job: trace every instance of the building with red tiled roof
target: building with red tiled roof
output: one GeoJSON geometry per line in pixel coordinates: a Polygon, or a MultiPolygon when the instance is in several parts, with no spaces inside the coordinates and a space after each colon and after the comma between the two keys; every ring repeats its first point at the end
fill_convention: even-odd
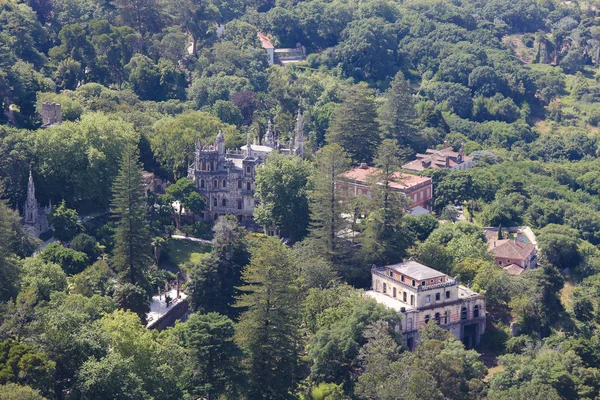
{"type": "MultiPolygon", "coordinates": [[[[411,202],[410,209],[421,207],[429,210],[432,197],[433,189],[431,178],[402,173],[396,173],[393,180],[389,186],[394,190],[403,193],[411,202]]],[[[338,187],[345,189],[351,196],[365,195],[370,196],[370,177],[380,171],[376,168],[363,163],[361,165],[341,174],[337,182],[338,187]]]]}
{"type": "Polygon", "coordinates": [[[504,269],[512,275],[520,275],[524,270],[535,267],[537,263],[537,249],[535,237],[527,237],[533,235],[529,228],[524,227],[503,228],[502,239],[498,239],[498,228],[484,228],[485,233],[488,243],[488,249],[494,257],[496,264],[504,269]],[[513,235],[513,238],[508,238],[508,235],[513,235]]]}
{"type": "Polygon", "coordinates": [[[444,148],[441,150],[427,149],[425,154],[416,154],[417,159],[402,166],[403,169],[411,171],[422,171],[430,168],[437,169],[450,169],[454,170],[472,168],[472,161],[470,157],[464,155],[464,147],[462,144],[459,151],[455,152],[448,144],[448,142],[444,142],[444,148]]]}
{"type": "Polygon", "coordinates": [[[256,32],[262,47],[267,53],[269,57],[269,64],[272,65],[276,63],[283,65],[304,61],[306,58],[306,48],[299,43],[297,43],[295,48],[275,48],[267,34],[259,32],[256,32]]]}

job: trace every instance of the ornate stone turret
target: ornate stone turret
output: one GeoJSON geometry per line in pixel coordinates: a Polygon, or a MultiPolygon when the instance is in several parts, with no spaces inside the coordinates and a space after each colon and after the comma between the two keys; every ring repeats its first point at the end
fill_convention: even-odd
{"type": "Polygon", "coordinates": [[[299,107],[296,123],[294,142],[294,154],[303,157],[304,144],[303,121],[303,116],[300,108],[299,107]]]}
{"type": "Polygon", "coordinates": [[[274,133],[272,129],[272,125],[271,120],[269,120],[267,130],[265,134],[264,145],[272,148],[276,148],[277,145],[275,141],[274,133]]]}
{"type": "Polygon", "coordinates": [[[30,171],[27,189],[27,197],[26,202],[24,208],[24,223],[30,225],[37,225],[38,219],[39,207],[35,195],[35,188],[31,168],[30,171]]]}
{"type": "Polygon", "coordinates": [[[200,156],[202,148],[201,144],[199,139],[196,139],[195,146],[194,162],[193,166],[195,170],[199,170],[200,168],[200,156]]]}
{"type": "Polygon", "coordinates": [[[225,152],[225,140],[223,132],[220,129],[219,131],[215,141],[215,147],[217,150],[218,154],[224,154],[225,152]]]}
{"type": "Polygon", "coordinates": [[[246,157],[251,157],[252,155],[252,149],[250,136],[250,132],[248,131],[247,135],[247,139],[245,153],[246,151],[246,157]]]}

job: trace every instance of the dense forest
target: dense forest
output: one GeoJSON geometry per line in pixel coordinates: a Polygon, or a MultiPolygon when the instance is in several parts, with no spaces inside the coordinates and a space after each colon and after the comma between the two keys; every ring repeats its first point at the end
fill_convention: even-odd
{"type": "Polygon", "coordinates": [[[450,399],[600,399],[600,93],[600,3],[548,0],[71,0],[0,0],[0,400],[203,399],[335,400],[450,399]],[[432,322],[423,327],[415,350],[407,350],[393,327],[401,316],[362,294],[371,284],[371,266],[397,263],[410,257],[453,277],[485,296],[488,326],[479,346],[472,350],[432,322]],[[277,228],[285,240],[246,230],[232,216],[222,216],[211,226],[194,218],[206,205],[187,175],[196,144],[211,145],[220,129],[230,150],[263,139],[271,122],[281,142],[292,140],[300,108],[307,138],[303,159],[274,153],[257,173],[255,218],[260,224],[277,228]],[[472,170],[425,170],[433,183],[432,215],[407,215],[406,200],[385,184],[409,159],[445,142],[473,157],[472,170]],[[482,227],[530,226],[540,246],[538,267],[513,277],[493,263],[482,227]],[[180,278],[191,310],[185,321],[162,331],[145,328],[152,296],[180,278]],[[382,171],[371,184],[372,196],[345,202],[335,182],[341,173],[363,162],[382,171]],[[21,223],[30,178],[39,203],[54,205],[48,219],[54,230],[36,239],[21,223]],[[306,47],[307,60],[285,66],[271,65],[256,32],[266,33],[276,47],[306,47]],[[45,102],[60,103],[63,123],[44,126],[41,115],[45,102]],[[141,191],[146,173],[171,183],[164,194],[141,191]],[[212,241],[195,247],[171,237],[176,233],[212,241]],[[171,206],[176,200],[190,212],[185,215],[171,206]],[[466,218],[455,222],[459,207],[466,218]],[[357,235],[341,235],[347,228],[357,235]]]}

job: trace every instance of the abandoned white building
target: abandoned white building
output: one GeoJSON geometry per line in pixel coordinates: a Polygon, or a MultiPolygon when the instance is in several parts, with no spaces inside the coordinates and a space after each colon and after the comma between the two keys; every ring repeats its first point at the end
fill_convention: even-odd
{"type": "Polygon", "coordinates": [[[208,222],[216,220],[219,216],[229,214],[237,216],[239,222],[249,229],[256,230],[260,228],[254,221],[253,214],[256,203],[254,183],[258,166],[265,163],[267,155],[274,151],[289,155],[303,157],[304,147],[303,118],[300,110],[297,117],[294,135],[289,145],[282,144],[276,137],[270,122],[262,144],[252,144],[248,135],[247,144],[237,151],[225,151],[225,139],[223,133],[219,132],[213,145],[204,147],[196,143],[194,162],[188,167],[188,176],[195,184],[206,203],[201,219],[208,222]]]}
{"type": "Polygon", "coordinates": [[[483,296],[459,284],[459,280],[414,261],[410,261],[381,267],[372,266],[372,290],[365,293],[380,303],[401,313],[401,321],[397,329],[403,332],[403,344],[412,350],[417,342],[419,334],[418,330],[431,320],[450,332],[458,339],[462,341],[467,348],[471,348],[479,344],[481,336],[485,330],[485,305],[483,296]]]}

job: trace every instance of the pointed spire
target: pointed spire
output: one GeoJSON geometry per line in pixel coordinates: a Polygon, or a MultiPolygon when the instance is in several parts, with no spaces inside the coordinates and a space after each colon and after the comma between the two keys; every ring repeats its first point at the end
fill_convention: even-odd
{"type": "Polygon", "coordinates": [[[248,130],[247,134],[246,151],[246,156],[249,157],[251,156],[252,148],[251,149],[251,144],[250,131],[248,130]]]}
{"type": "Polygon", "coordinates": [[[268,121],[268,126],[265,135],[264,145],[273,148],[277,147],[276,146],[273,129],[272,128],[272,124],[270,118],[268,121]]]}
{"type": "Polygon", "coordinates": [[[24,222],[27,224],[36,224],[39,210],[38,209],[38,204],[35,195],[35,188],[32,174],[32,170],[30,166],[29,180],[28,178],[27,195],[26,202],[24,208],[24,222]]]}

